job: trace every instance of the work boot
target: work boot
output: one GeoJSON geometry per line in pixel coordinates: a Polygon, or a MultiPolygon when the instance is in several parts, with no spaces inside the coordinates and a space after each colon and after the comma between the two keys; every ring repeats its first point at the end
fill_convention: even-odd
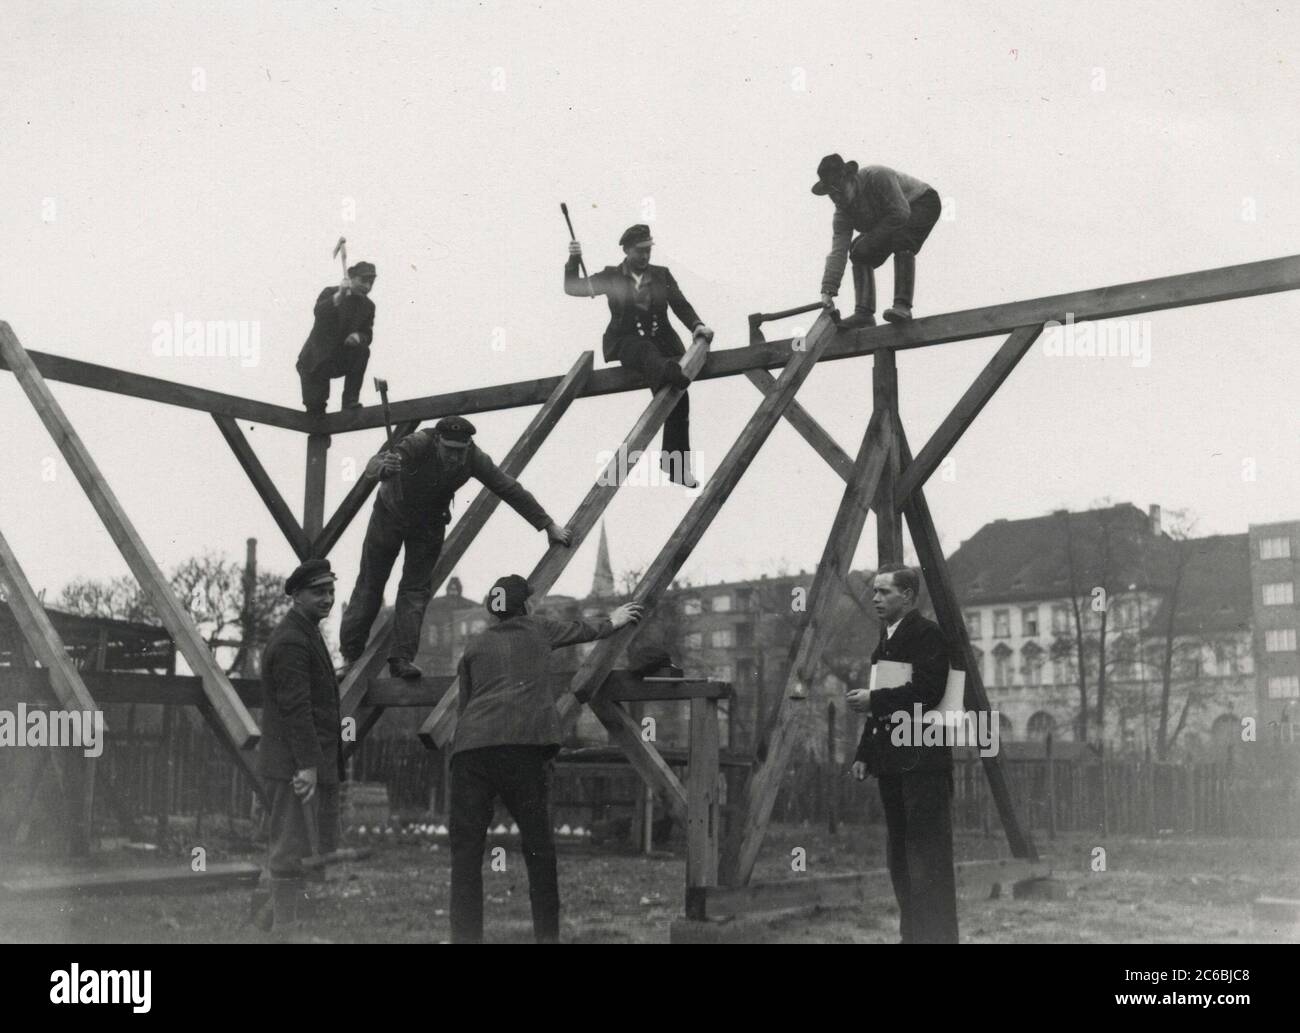
{"type": "Polygon", "coordinates": [[[853,315],[841,321],[840,326],[844,329],[855,329],[876,326],[875,314],[876,300],[874,270],[864,262],[853,262],[852,266],[855,295],[855,310],[853,315]]]}
{"type": "Polygon", "coordinates": [[[362,404],[359,400],[353,399],[344,399],[341,404],[340,411],[344,411],[348,410],[361,408],[362,404]]]}
{"type": "Polygon", "coordinates": [[[399,658],[389,658],[389,672],[392,677],[408,680],[420,680],[423,676],[423,671],[410,660],[399,658]]]}
{"type": "Polygon", "coordinates": [[[884,312],[884,318],[891,323],[900,323],[913,319],[911,307],[913,299],[915,280],[915,253],[901,251],[894,254],[895,294],[894,305],[884,312]]]}

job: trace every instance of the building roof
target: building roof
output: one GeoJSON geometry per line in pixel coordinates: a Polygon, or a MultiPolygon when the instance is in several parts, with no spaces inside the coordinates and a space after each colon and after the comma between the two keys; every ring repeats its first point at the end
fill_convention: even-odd
{"type": "MultiPolygon", "coordinates": [[[[167,666],[172,652],[172,640],[168,631],[160,625],[105,617],[89,617],[45,607],[46,614],[74,660],[89,664],[97,651],[102,637],[105,645],[105,662],[108,670],[136,670],[167,666]]],[[[0,599],[0,665],[17,665],[23,663],[16,644],[22,636],[9,604],[0,599]]]]}
{"type": "MultiPolygon", "coordinates": [[[[1209,536],[1188,541],[1184,545],[1191,550],[1179,591],[1174,628],[1176,635],[1197,635],[1248,631],[1251,625],[1252,603],[1249,534],[1209,536]]],[[[1147,625],[1159,634],[1167,627],[1169,601],[1166,597],[1147,625]]],[[[1172,584],[1171,573],[1165,575],[1172,584]]]]}

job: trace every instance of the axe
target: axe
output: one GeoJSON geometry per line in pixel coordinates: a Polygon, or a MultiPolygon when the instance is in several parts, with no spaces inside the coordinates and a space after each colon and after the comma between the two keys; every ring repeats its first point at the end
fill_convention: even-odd
{"type": "Polygon", "coordinates": [[[341,256],[341,261],[343,276],[347,278],[347,261],[346,238],[341,236],[334,248],[332,256],[337,257],[341,256]]]}
{"type": "MultiPolygon", "coordinates": [[[[392,425],[388,395],[388,385],[386,379],[374,377],[374,387],[380,395],[383,409],[386,431],[386,442],[385,451],[392,450],[394,443],[394,431],[392,425]]],[[[403,498],[400,475],[394,481],[394,496],[398,501],[403,498]]]]}

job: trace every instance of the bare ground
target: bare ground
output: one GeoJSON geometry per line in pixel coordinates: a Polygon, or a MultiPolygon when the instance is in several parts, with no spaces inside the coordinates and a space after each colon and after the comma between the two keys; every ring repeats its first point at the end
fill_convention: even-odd
{"type": "MultiPolygon", "coordinates": [[[[1258,895],[1300,898],[1300,841],[1101,837],[1072,834],[1037,846],[1070,894],[1065,900],[963,899],[958,904],[963,943],[1053,942],[1295,942],[1298,930],[1252,921],[1250,904],[1258,895]],[[1093,850],[1105,849],[1105,871],[1094,871],[1093,850]]],[[[266,938],[248,923],[248,888],[52,899],[0,899],[0,942],[257,942],[266,938]]],[[[332,870],[327,883],[313,887],[317,913],[310,927],[316,935],[338,942],[439,942],[447,939],[449,856],[445,840],[418,840],[378,847],[371,858],[332,870]]],[[[684,864],[680,851],[643,857],[577,845],[560,849],[563,940],[582,943],[668,942],[670,923],[682,915],[684,864]]],[[[759,879],[800,878],[790,870],[793,849],[805,850],[809,876],[883,867],[883,828],[843,827],[835,837],[821,828],[775,827],[754,874],[759,879]]],[[[879,943],[897,940],[897,908],[886,890],[862,908],[775,916],[756,925],[751,937],[766,942],[879,943]]],[[[504,838],[506,872],[484,871],[488,940],[526,943],[531,937],[526,873],[516,844],[504,838]]],[[[958,837],[958,860],[1009,857],[1004,841],[975,834],[958,837]]],[[[0,857],[0,877],[52,873],[55,864],[0,857]]],[[[139,855],[114,850],[97,856],[98,867],[141,863],[139,855]]],[[[256,852],[231,848],[208,858],[261,860],[256,852]]]]}

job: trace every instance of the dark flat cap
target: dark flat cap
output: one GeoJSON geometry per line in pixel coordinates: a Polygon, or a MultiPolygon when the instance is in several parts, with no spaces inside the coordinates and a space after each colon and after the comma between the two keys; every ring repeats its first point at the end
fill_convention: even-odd
{"type": "Polygon", "coordinates": [[[845,162],[839,153],[832,153],[822,158],[817,167],[818,182],[811,188],[813,194],[820,195],[826,195],[831,187],[840,182],[845,174],[857,173],[858,163],[854,161],[845,162]]]}
{"type": "Polygon", "coordinates": [[[618,242],[621,247],[626,247],[649,243],[653,244],[650,228],[644,224],[636,224],[626,229],[618,242]]]}
{"type": "Polygon", "coordinates": [[[445,417],[438,421],[434,428],[437,435],[447,440],[468,443],[476,432],[474,425],[462,416],[454,415],[445,417]]]}
{"type": "Polygon", "coordinates": [[[512,574],[499,578],[494,584],[486,600],[487,609],[500,618],[525,613],[525,602],[532,594],[532,590],[525,578],[519,575],[512,574]]]}
{"type": "Polygon", "coordinates": [[[377,277],[376,268],[372,263],[365,261],[361,261],[350,267],[347,270],[349,276],[366,277],[377,277]]]}
{"type": "Polygon", "coordinates": [[[318,584],[335,581],[337,577],[331,570],[329,560],[325,558],[314,558],[306,561],[295,569],[286,580],[284,588],[286,595],[292,595],[304,588],[313,587],[318,584]]]}

